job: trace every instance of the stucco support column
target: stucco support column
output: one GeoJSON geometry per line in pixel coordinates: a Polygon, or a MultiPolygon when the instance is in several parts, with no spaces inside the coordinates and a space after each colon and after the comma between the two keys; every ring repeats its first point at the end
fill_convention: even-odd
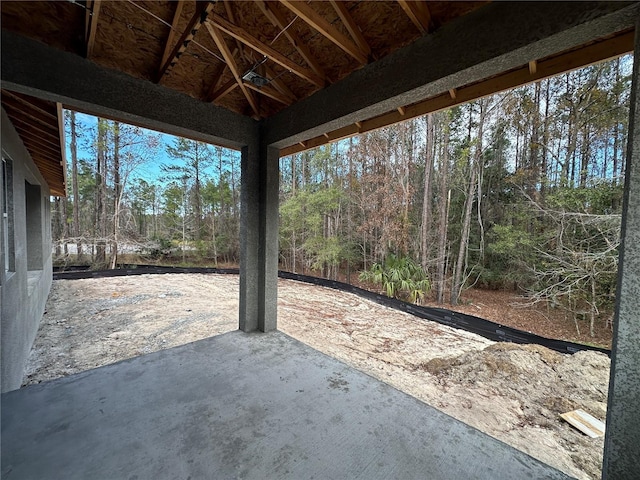
{"type": "Polygon", "coordinates": [[[246,332],[257,330],[265,332],[277,329],[278,236],[279,150],[261,144],[257,137],[254,142],[242,149],[241,168],[241,216],[240,239],[241,252],[240,267],[240,309],[239,328],[246,332]]]}
{"type": "Polygon", "coordinates": [[[614,480],[638,478],[640,470],[640,91],[640,17],[636,23],[635,51],[630,106],[627,158],[625,177],[625,190],[623,203],[622,234],[618,279],[616,309],[612,354],[612,366],[609,391],[603,470],[603,479],[614,480]]]}

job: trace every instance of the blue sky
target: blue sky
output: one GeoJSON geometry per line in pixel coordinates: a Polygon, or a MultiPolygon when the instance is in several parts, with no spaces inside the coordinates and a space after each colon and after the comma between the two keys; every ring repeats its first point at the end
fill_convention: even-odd
{"type": "MultiPolygon", "coordinates": [[[[139,166],[132,174],[132,180],[136,178],[141,178],[150,181],[162,181],[164,174],[159,167],[163,164],[169,164],[175,161],[167,154],[166,147],[173,144],[178,137],[171,135],[143,128],[142,127],[143,134],[150,134],[158,136],[160,140],[160,145],[150,160],[139,166]]],[[[82,113],[76,112],[76,120],[77,124],[82,125],[83,129],[87,134],[78,141],[78,158],[89,160],[95,162],[95,155],[91,150],[91,136],[96,133],[88,133],[96,128],[97,124],[97,117],[82,113]]],[[[69,128],[67,125],[65,135],[67,163],[71,161],[70,139],[69,128]]],[[[225,149],[225,154],[239,158],[240,153],[233,150],[225,149]]],[[[212,177],[215,176],[215,172],[212,168],[210,172],[204,174],[212,177]]]]}

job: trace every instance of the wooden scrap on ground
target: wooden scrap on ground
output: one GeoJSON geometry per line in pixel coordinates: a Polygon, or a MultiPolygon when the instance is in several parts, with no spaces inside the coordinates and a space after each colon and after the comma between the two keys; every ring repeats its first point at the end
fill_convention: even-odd
{"type": "Polygon", "coordinates": [[[563,419],[582,432],[592,438],[602,437],[605,432],[605,424],[581,409],[579,409],[572,411],[560,414],[563,419]]]}

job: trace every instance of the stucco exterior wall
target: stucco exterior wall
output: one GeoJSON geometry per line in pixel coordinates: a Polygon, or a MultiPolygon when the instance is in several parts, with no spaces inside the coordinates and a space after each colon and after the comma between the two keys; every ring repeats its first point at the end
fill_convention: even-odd
{"type": "MultiPolygon", "coordinates": [[[[49,189],[3,109],[1,115],[1,134],[2,156],[10,165],[10,196],[12,200],[8,206],[12,214],[13,228],[8,240],[13,246],[6,244],[5,221],[0,222],[0,247],[2,251],[0,263],[0,388],[2,392],[19,388],[23,377],[25,365],[42,317],[52,280],[51,227],[50,216],[49,189]],[[5,252],[9,252],[14,261],[7,264],[5,252]]],[[[0,198],[5,199],[4,179],[0,184],[0,198]]]]}

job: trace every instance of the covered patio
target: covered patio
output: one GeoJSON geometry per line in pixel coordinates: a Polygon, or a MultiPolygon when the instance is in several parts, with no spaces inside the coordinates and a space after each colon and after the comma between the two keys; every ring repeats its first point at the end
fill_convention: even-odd
{"type": "MultiPolygon", "coordinates": [[[[444,2],[237,2],[125,2],[114,4],[97,0],[84,2],[2,2],[2,90],[58,103],[68,108],[242,150],[240,331],[112,365],[53,382],[2,394],[2,474],[8,478],[563,478],[563,474],[391,388],[277,332],[278,205],[279,157],[434,111],[629,52],[640,46],[640,5],[636,3],[473,3],[462,9],[444,2]],[[197,44],[216,59],[184,54],[197,44]],[[162,20],[140,38],[135,37],[153,16],[162,20]],[[115,4],[128,13],[119,26],[115,4]],[[417,29],[403,38],[392,33],[417,29]]],[[[633,478],[640,469],[640,320],[640,171],[639,98],[637,94],[640,59],[634,59],[620,271],[618,286],[603,478],[633,478]]]]}
{"type": "Polygon", "coordinates": [[[561,479],[570,477],[517,450],[381,382],[278,332],[249,334],[237,331],[4,394],[2,401],[2,475],[8,479],[50,479],[241,478],[245,479],[358,478],[366,479],[407,478],[459,479],[532,478],[561,479]]]}

